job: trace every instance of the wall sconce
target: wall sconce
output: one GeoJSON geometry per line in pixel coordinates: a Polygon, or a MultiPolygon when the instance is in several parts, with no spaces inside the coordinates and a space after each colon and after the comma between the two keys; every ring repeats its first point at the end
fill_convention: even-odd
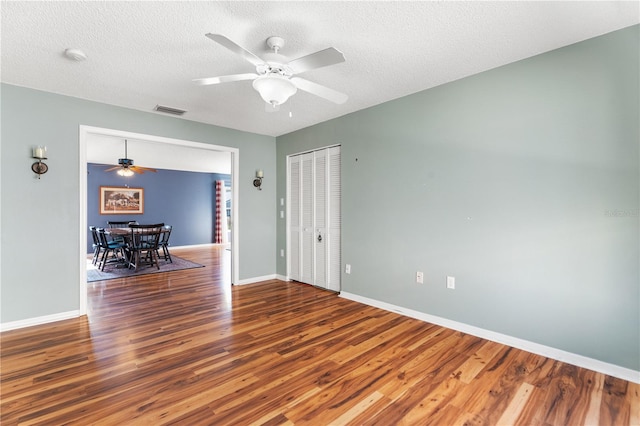
{"type": "Polygon", "coordinates": [[[33,148],[32,153],[32,158],[39,160],[34,162],[31,167],[32,171],[38,175],[38,179],[40,179],[40,176],[48,171],[48,167],[42,160],[47,159],[47,154],[46,150],[47,150],[46,146],[38,146],[33,148]]]}
{"type": "Polygon", "coordinates": [[[259,189],[257,190],[262,190],[261,186],[262,184],[263,176],[264,178],[263,170],[257,170],[256,173],[256,177],[253,181],[253,186],[257,188],[259,189]]]}

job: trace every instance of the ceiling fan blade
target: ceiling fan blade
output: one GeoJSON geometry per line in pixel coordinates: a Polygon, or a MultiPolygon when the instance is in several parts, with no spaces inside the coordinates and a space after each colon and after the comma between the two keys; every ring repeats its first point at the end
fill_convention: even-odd
{"type": "Polygon", "coordinates": [[[142,173],[146,171],[155,172],[153,173],[157,172],[157,170],[153,168],[144,167],[140,166],[131,166],[129,168],[135,171],[140,171],[140,173],[142,173]]]}
{"type": "Polygon", "coordinates": [[[292,70],[295,75],[306,71],[344,62],[345,58],[342,52],[332,47],[292,60],[287,64],[292,70]]]}
{"type": "Polygon", "coordinates": [[[192,81],[196,84],[201,85],[209,85],[222,83],[239,81],[246,80],[251,80],[257,78],[259,74],[251,73],[247,73],[243,74],[239,74],[223,76],[207,78],[195,79],[192,81]]]}
{"type": "Polygon", "coordinates": [[[106,172],[108,172],[120,169],[123,167],[120,166],[114,166],[104,170],[106,172]]]}
{"type": "Polygon", "coordinates": [[[297,88],[325,99],[337,104],[341,104],[345,103],[348,99],[347,95],[324,86],[299,77],[292,77],[290,80],[295,84],[297,88]]]}
{"type": "Polygon", "coordinates": [[[235,53],[239,55],[249,62],[256,66],[264,64],[266,62],[261,59],[252,53],[248,51],[223,35],[217,34],[207,33],[205,36],[218,43],[235,53]]]}

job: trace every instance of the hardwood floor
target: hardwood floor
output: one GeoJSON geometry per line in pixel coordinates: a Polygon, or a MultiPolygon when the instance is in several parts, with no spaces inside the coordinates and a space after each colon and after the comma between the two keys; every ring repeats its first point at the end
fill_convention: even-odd
{"type": "Polygon", "coordinates": [[[276,281],[233,287],[222,283],[229,280],[221,271],[227,255],[222,248],[174,249],[177,255],[207,266],[198,269],[89,283],[89,317],[1,333],[1,425],[154,425],[247,424],[364,425],[427,424],[442,425],[640,425],[640,385],[604,375],[341,298],[306,285],[276,281]]]}

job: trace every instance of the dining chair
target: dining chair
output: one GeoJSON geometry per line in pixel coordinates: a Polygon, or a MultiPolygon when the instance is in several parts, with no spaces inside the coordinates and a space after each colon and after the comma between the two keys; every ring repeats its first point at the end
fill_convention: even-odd
{"type": "Polygon", "coordinates": [[[128,227],[131,222],[132,221],[107,221],[107,224],[109,228],[124,228],[128,227]]]}
{"type": "MultiPolygon", "coordinates": [[[[132,222],[129,221],[107,221],[107,224],[108,228],[128,228],[130,223],[132,222]]],[[[120,243],[125,243],[125,239],[121,236],[116,236],[112,238],[114,239],[114,240],[120,243]]]]}
{"type": "Polygon", "coordinates": [[[119,263],[124,261],[124,251],[127,246],[126,243],[115,240],[110,240],[105,232],[104,228],[97,228],[97,231],[100,245],[103,252],[98,265],[98,268],[103,272],[107,263],[119,263]],[[113,255],[112,259],[109,259],[110,252],[113,255]]]}
{"type": "Polygon", "coordinates": [[[96,265],[100,255],[101,249],[102,251],[102,246],[100,243],[100,241],[97,229],[94,225],[89,227],[92,237],[93,242],[92,244],[93,252],[92,265],[96,265]]]}
{"type": "Polygon", "coordinates": [[[158,258],[158,245],[162,227],[158,226],[132,225],[128,248],[129,268],[133,267],[136,272],[139,267],[146,265],[151,267],[155,265],[157,269],[160,269],[158,258]]]}
{"type": "Polygon", "coordinates": [[[161,228],[161,233],[158,245],[158,253],[158,257],[163,257],[164,260],[172,263],[172,259],[168,249],[170,234],[171,236],[172,226],[170,225],[166,225],[161,228]],[[162,249],[162,255],[159,254],[159,249],[162,249]]]}

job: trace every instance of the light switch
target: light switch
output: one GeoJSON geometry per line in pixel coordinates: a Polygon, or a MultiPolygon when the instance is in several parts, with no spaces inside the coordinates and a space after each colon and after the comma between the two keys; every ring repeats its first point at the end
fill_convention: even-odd
{"type": "Polygon", "coordinates": [[[447,276],[446,279],[447,288],[450,289],[455,289],[455,277],[451,276],[447,276]]]}

